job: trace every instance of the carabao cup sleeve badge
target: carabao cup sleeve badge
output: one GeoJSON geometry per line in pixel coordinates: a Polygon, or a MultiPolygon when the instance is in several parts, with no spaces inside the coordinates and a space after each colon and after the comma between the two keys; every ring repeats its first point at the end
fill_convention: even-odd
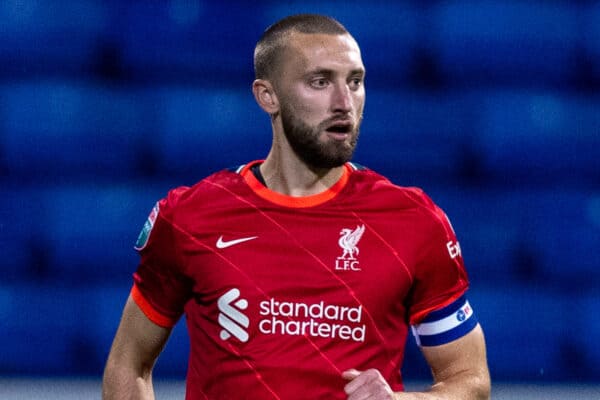
{"type": "Polygon", "coordinates": [[[152,230],[159,213],[159,203],[157,202],[151,211],[138,237],[134,248],[139,251],[145,248],[147,244],[152,230]]]}

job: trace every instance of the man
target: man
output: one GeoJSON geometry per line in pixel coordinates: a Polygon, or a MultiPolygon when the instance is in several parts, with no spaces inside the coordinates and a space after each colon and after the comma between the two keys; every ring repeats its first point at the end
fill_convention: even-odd
{"type": "Polygon", "coordinates": [[[175,189],[153,209],[136,246],[142,258],[106,366],[103,384],[103,399],[153,399],[152,368],[176,321],[185,313],[191,345],[186,392],[187,399],[488,399],[490,388],[483,333],[465,296],[468,284],[458,243],[445,214],[419,189],[397,187],[378,174],[350,162],[357,141],[365,98],[364,80],[365,72],[358,45],[345,28],[332,18],[316,15],[296,15],[279,21],[265,32],[256,47],[254,57],[256,77],[252,87],[256,101],[272,120],[273,145],[266,159],[214,174],[192,187],[175,189]],[[404,393],[400,370],[409,323],[433,372],[434,385],[425,393],[404,393]]]}

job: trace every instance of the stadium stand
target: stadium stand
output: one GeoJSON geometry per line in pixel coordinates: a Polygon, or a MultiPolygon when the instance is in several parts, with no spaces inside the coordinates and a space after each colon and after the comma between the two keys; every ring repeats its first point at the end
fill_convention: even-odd
{"type": "MultiPolygon", "coordinates": [[[[599,351],[594,339],[600,334],[600,322],[593,316],[600,305],[600,28],[600,1],[348,1],[312,1],[299,3],[182,1],[146,2],[99,1],[45,2],[30,0],[8,0],[0,3],[0,278],[0,375],[100,375],[136,267],[135,240],[153,204],[174,186],[189,185],[213,171],[265,156],[271,137],[268,117],[261,112],[251,95],[253,45],[266,25],[287,14],[297,12],[323,12],[339,18],[355,35],[363,49],[367,71],[367,101],[362,134],[355,160],[384,174],[401,185],[422,187],[447,212],[457,233],[473,285],[471,301],[485,328],[492,376],[499,381],[598,382],[599,351]]],[[[188,344],[183,320],[177,328],[156,368],[157,377],[185,377],[188,344]]],[[[414,345],[407,352],[407,375],[416,380],[429,379],[414,345]]]]}

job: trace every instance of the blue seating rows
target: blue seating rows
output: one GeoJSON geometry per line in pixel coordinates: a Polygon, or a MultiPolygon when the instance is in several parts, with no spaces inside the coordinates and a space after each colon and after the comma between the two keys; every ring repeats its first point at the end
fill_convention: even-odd
{"type": "MultiPolygon", "coordinates": [[[[3,188],[6,222],[0,231],[3,246],[11,257],[3,261],[4,265],[36,264],[45,252],[70,261],[58,270],[84,264],[81,254],[95,255],[95,245],[107,240],[108,231],[116,243],[123,238],[125,217],[105,213],[148,212],[151,202],[139,208],[141,196],[151,191],[158,200],[170,185],[191,184],[207,173],[265,155],[270,139],[268,120],[255,103],[248,90],[198,90],[164,87],[155,92],[105,90],[92,86],[49,83],[42,85],[25,84],[0,86],[0,112],[6,116],[0,132],[0,147],[10,181],[29,184],[3,188]],[[53,238],[42,237],[47,226],[59,231],[53,238]],[[72,204],[84,205],[77,215],[67,208],[72,204]],[[159,172],[145,177],[144,167],[159,172]],[[77,180],[69,185],[52,186],[71,179],[77,180]],[[88,222],[100,214],[99,225],[88,222]],[[163,192],[151,190],[162,182],[163,192]],[[37,186],[41,178],[49,178],[45,185],[37,186]],[[179,182],[167,177],[174,174],[179,182]],[[26,223],[20,221],[26,215],[26,223]]],[[[565,258],[560,246],[543,246],[544,240],[536,239],[537,232],[554,235],[554,240],[588,255],[579,265],[593,273],[597,264],[591,255],[598,239],[597,226],[586,222],[586,211],[595,197],[594,184],[600,177],[600,112],[600,103],[593,99],[567,96],[545,96],[527,92],[492,92],[439,95],[423,92],[371,92],[356,160],[387,175],[399,184],[437,188],[454,202],[458,213],[465,209],[475,213],[457,219],[485,222],[490,212],[499,212],[496,225],[466,226],[477,255],[496,265],[527,263],[528,256],[537,259],[536,267],[565,258]],[[583,193],[569,197],[568,193],[555,194],[555,184],[583,193]],[[521,185],[539,185],[550,182],[550,190],[533,192],[521,185]],[[484,182],[469,182],[469,161],[474,174],[483,174],[484,182]],[[449,189],[455,181],[459,188],[474,188],[466,195],[449,189]],[[577,220],[573,218],[567,210],[578,210],[577,220]],[[484,248],[491,241],[497,244],[492,248],[484,248]],[[483,207],[494,203],[493,211],[483,207]],[[549,249],[558,253],[548,257],[549,249]]],[[[126,255],[125,250],[112,254],[102,254],[98,260],[111,265],[126,255]]],[[[559,277],[561,268],[553,268],[559,277]]]]}
{"type": "MultiPolygon", "coordinates": [[[[192,171],[212,171],[239,164],[266,156],[271,139],[269,117],[256,105],[249,86],[243,90],[204,90],[176,89],[162,92],[158,109],[161,127],[155,139],[157,157],[161,169],[186,174],[192,171]]],[[[198,179],[197,175],[190,178],[198,179]]]]}
{"type": "Polygon", "coordinates": [[[444,73],[453,80],[504,83],[518,83],[528,85],[534,82],[541,83],[546,82],[556,84],[573,80],[577,71],[578,44],[582,38],[579,31],[579,16],[582,10],[566,2],[546,2],[488,1],[474,2],[453,1],[439,3],[432,7],[433,30],[433,48],[440,60],[439,64],[444,73]]]}
{"type": "MultiPolygon", "coordinates": [[[[112,185],[84,184],[55,187],[23,186],[0,190],[1,217],[0,240],[5,256],[1,261],[3,273],[17,281],[76,281],[107,282],[128,278],[137,260],[133,247],[138,233],[155,201],[165,196],[170,182],[164,181],[158,183],[135,183],[112,185]]],[[[596,254],[600,240],[600,192],[571,190],[558,193],[553,190],[519,190],[496,192],[435,186],[426,191],[448,214],[462,243],[462,249],[470,271],[476,281],[505,283],[542,277],[546,284],[557,286],[569,284],[584,288],[600,279],[596,254]]]]}
{"type": "MultiPolygon", "coordinates": [[[[367,100],[356,161],[382,173],[400,185],[421,187],[446,211],[456,231],[473,286],[470,300],[485,328],[492,375],[499,380],[597,380],[599,321],[593,317],[600,304],[600,189],[600,1],[363,1],[294,3],[230,1],[225,3],[202,1],[135,2],[88,0],[70,2],[0,1],[0,319],[0,374],[100,374],[138,261],[133,245],[151,207],[172,187],[191,184],[211,172],[265,156],[271,141],[270,121],[251,98],[252,50],[263,28],[284,15],[297,12],[322,12],[338,17],[360,41],[367,70],[367,100]]],[[[183,320],[177,327],[156,369],[157,376],[185,376],[188,345],[183,320]]],[[[428,371],[413,344],[407,351],[406,377],[426,380],[428,371]]]]}
{"type": "MultiPolygon", "coordinates": [[[[476,311],[477,317],[484,327],[488,345],[488,356],[491,371],[496,380],[543,381],[551,383],[568,380],[593,380],[599,378],[595,365],[599,355],[595,341],[600,328],[593,316],[600,300],[597,294],[580,293],[566,297],[555,290],[533,285],[505,287],[497,285],[480,285],[470,292],[470,301],[476,311]]],[[[126,284],[63,286],[29,284],[18,286],[0,285],[0,308],[5,325],[0,332],[0,349],[3,355],[0,367],[1,374],[42,374],[46,375],[69,374],[101,374],[129,289],[126,284]]],[[[184,378],[187,365],[187,353],[189,347],[184,320],[180,320],[157,365],[157,375],[184,378]]],[[[404,374],[411,379],[426,379],[427,371],[421,371],[423,363],[416,352],[413,339],[409,338],[409,348],[404,374]]]]}
{"type": "Polygon", "coordinates": [[[335,2],[319,2],[285,3],[270,1],[252,3],[237,1],[227,3],[178,1],[145,3],[88,0],[63,4],[22,0],[4,2],[0,7],[3,33],[0,37],[0,76],[20,76],[30,72],[57,74],[84,72],[123,78],[152,80],[159,77],[180,80],[185,77],[221,85],[251,78],[251,57],[254,44],[263,28],[284,15],[296,12],[321,12],[337,17],[351,29],[363,45],[365,59],[374,72],[372,82],[406,82],[422,72],[423,60],[430,61],[446,81],[454,83],[490,85],[508,83],[517,84],[562,85],[578,79],[574,74],[582,71],[591,74],[597,82],[600,77],[600,59],[598,19],[600,7],[597,2],[539,1],[456,1],[404,2],[382,1],[367,3],[355,0],[346,2],[342,8],[335,2]]]}
{"type": "Polygon", "coordinates": [[[481,127],[475,140],[477,149],[483,155],[482,166],[496,176],[504,175],[519,178],[525,177],[543,179],[565,177],[572,180],[578,177],[598,180],[600,169],[600,112],[600,105],[595,98],[579,98],[571,96],[542,93],[528,93],[501,92],[490,96],[483,100],[481,127]]]}
{"type": "Polygon", "coordinates": [[[579,349],[573,341],[575,336],[573,327],[579,324],[577,313],[572,312],[586,301],[588,297],[575,294],[565,296],[554,290],[549,290],[540,284],[523,286],[516,283],[510,286],[492,285],[480,285],[471,291],[470,300],[485,331],[490,371],[497,381],[507,380],[520,381],[538,381],[543,382],[598,379],[599,375],[588,359],[581,358],[576,355],[583,347],[579,349]]]}
{"type": "MultiPolygon", "coordinates": [[[[101,177],[128,176],[133,178],[150,174],[188,171],[211,170],[265,155],[270,141],[269,117],[256,106],[249,87],[214,90],[164,86],[154,90],[149,88],[129,91],[63,81],[50,81],[42,84],[26,83],[0,85],[0,113],[4,116],[0,131],[0,157],[10,177],[72,175],[101,177]]],[[[571,183],[575,178],[597,183],[600,178],[600,100],[592,96],[550,94],[534,91],[479,91],[439,93],[424,91],[387,91],[371,90],[369,95],[357,158],[371,167],[402,174],[409,179],[412,174],[455,178],[472,174],[482,174],[500,182],[512,179],[522,182],[551,179],[571,183]],[[392,157],[379,157],[391,150],[392,157]]]]}
{"type": "Polygon", "coordinates": [[[50,80],[43,82],[9,83],[0,88],[2,123],[0,130],[0,150],[8,171],[17,175],[54,176],[84,174],[108,174],[112,176],[127,171],[135,171],[142,161],[140,154],[148,137],[152,135],[152,109],[145,96],[120,89],[111,90],[70,81],[50,80]]]}

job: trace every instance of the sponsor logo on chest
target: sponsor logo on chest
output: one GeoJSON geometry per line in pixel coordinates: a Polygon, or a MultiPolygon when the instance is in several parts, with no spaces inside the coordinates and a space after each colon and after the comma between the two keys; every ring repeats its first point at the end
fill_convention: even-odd
{"type": "MultiPolygon", "coordinates": [[[[311,303],[288,301],[282,301],[272,298],[258,303],[259,311],[257,317],[258,334],[270,336],[304,336],[344,341],[365,342],[366,326],[363,321],[363,305],[353,307],[339,305],[322,301],[311,303]]],[[[239,289],[233,287],[219,298],[217,304],[219,310],[218,323],[222,329],[219,336],[221,340],[226,341],[233,337],[243,343],[250,341],[249,329],[251,321],[246,313],[249,305],[248,301],[243,298],[239,289]]]]}

